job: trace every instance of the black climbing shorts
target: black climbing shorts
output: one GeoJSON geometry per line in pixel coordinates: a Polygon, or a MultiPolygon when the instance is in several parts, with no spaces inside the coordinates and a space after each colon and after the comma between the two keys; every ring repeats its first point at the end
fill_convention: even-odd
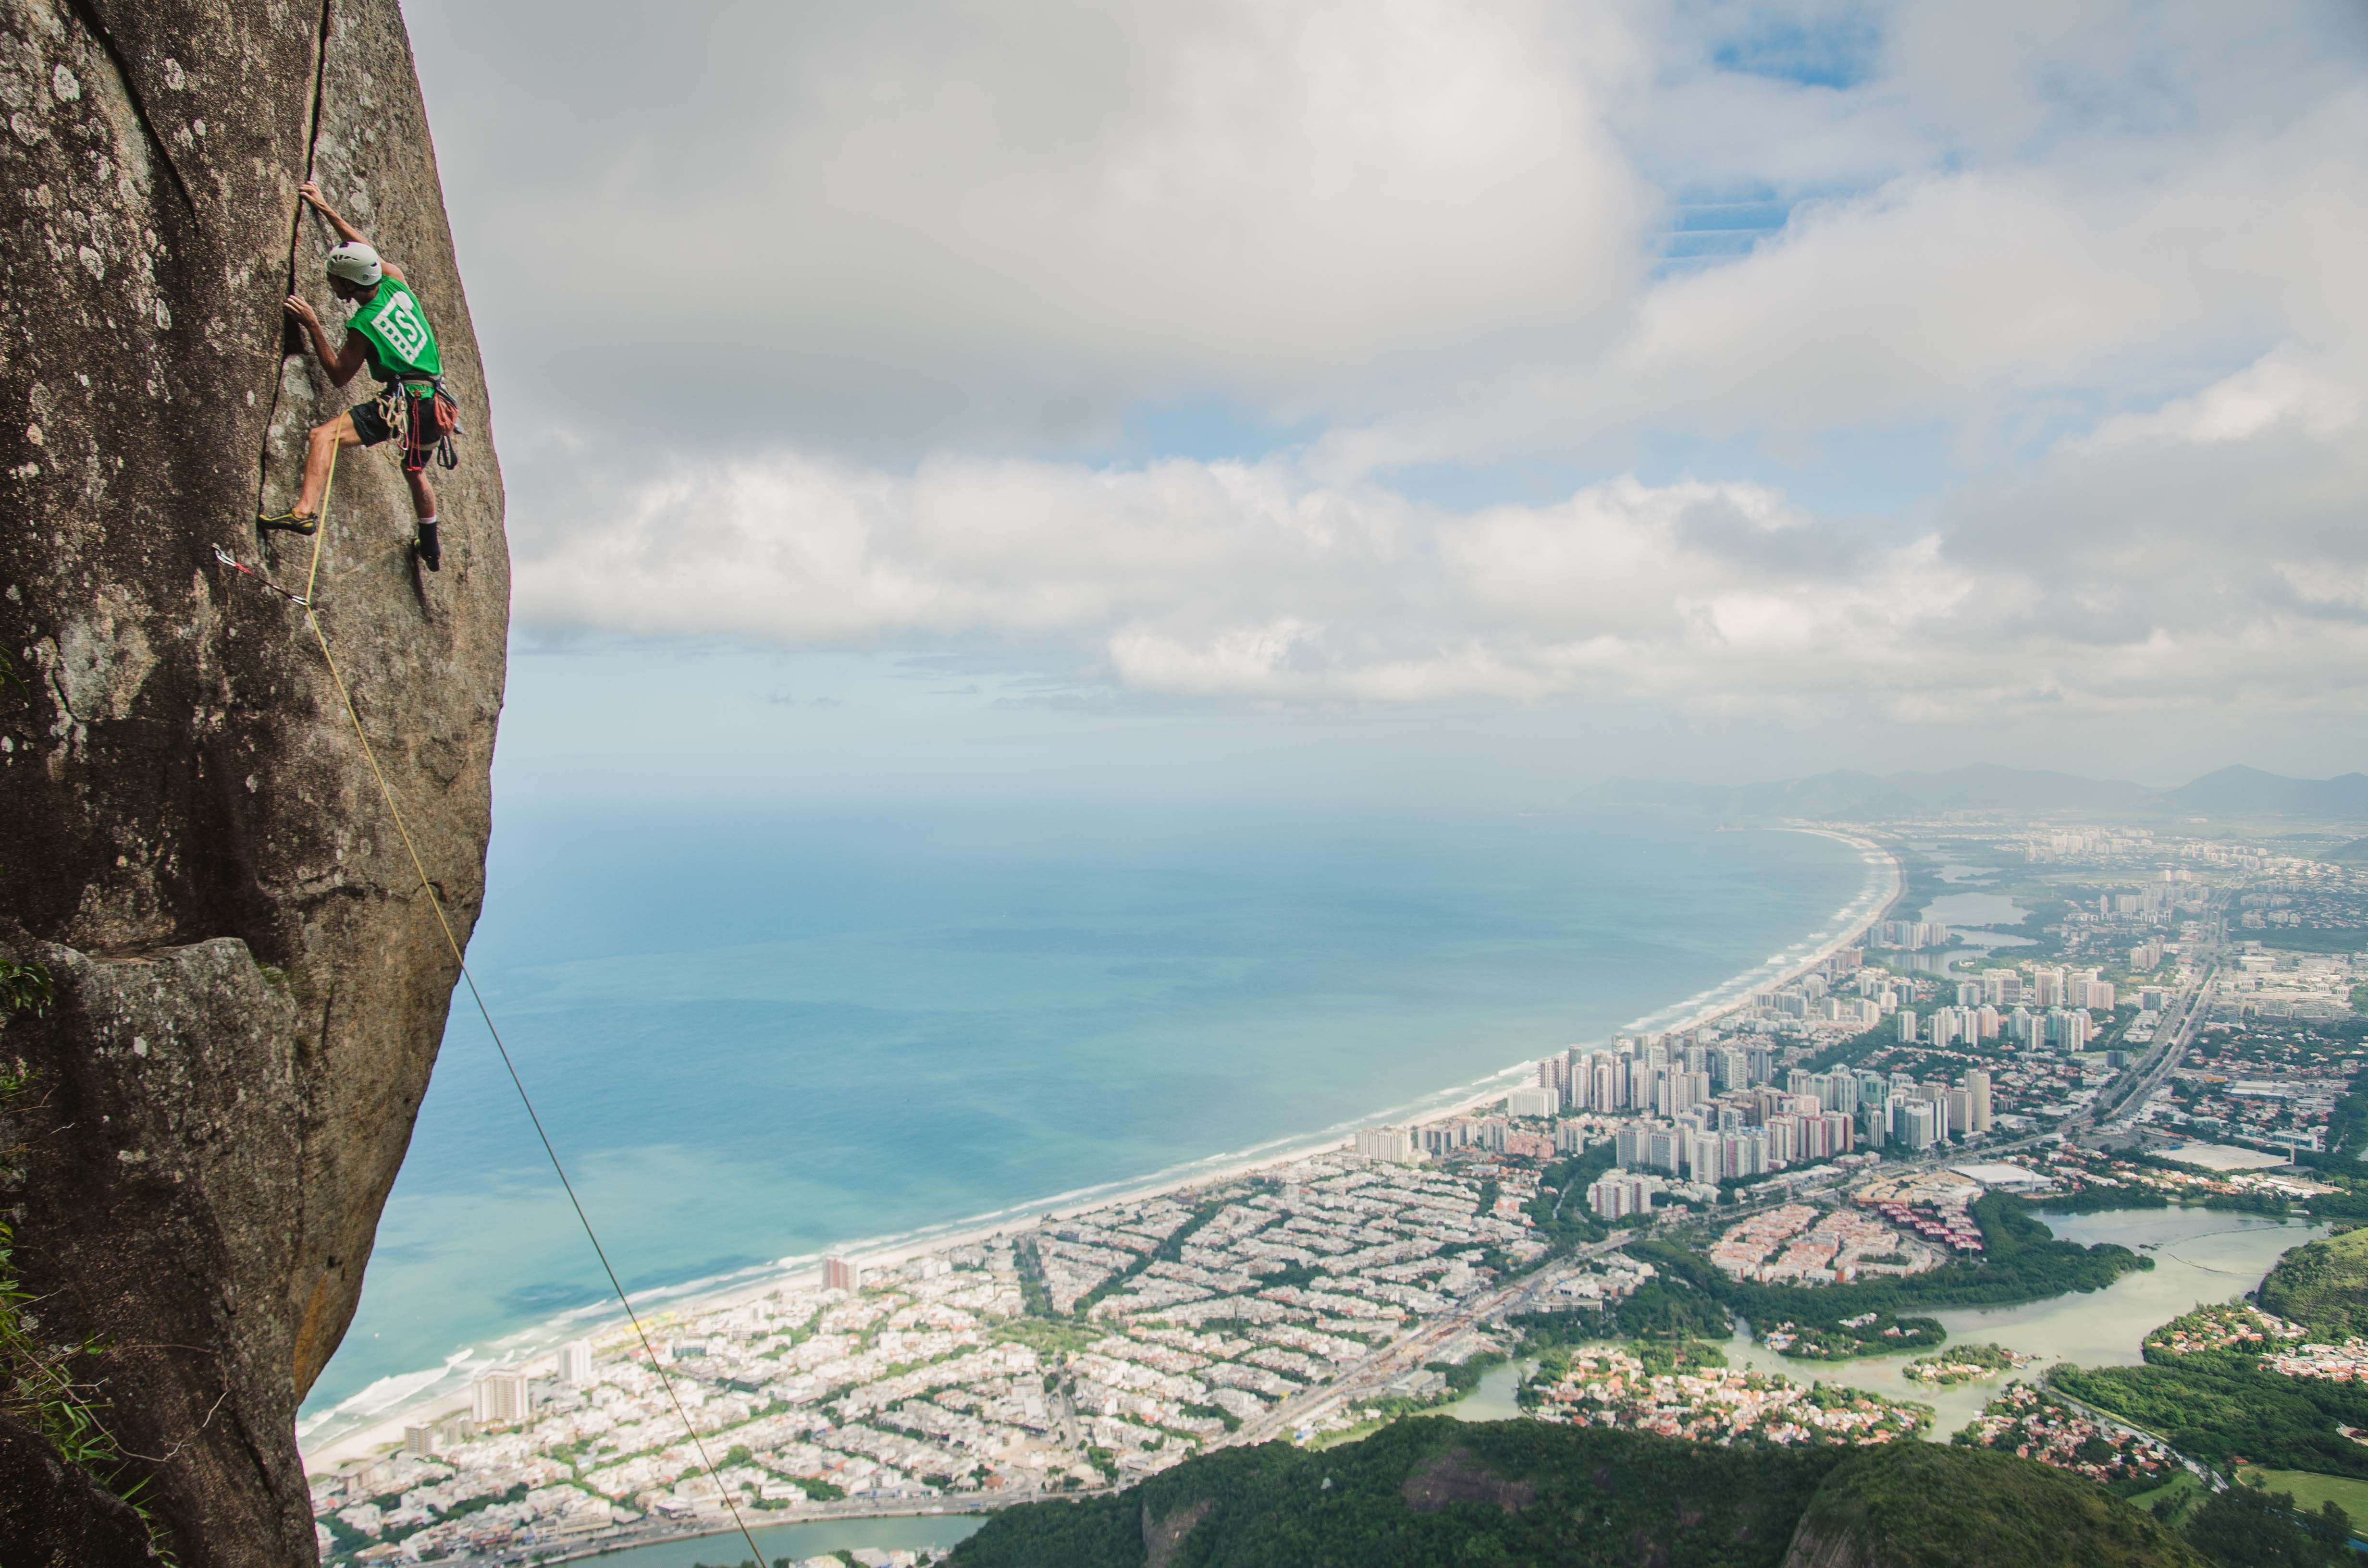
{"type": "Polygon", "coordinates": [[[383,443],[397,434],[387,423],[380,403],[374,400],[357,404],[348,411],[361,446],[370,447],[383,443]]]}
{"type": "Polygon", "coordinates": [[[437,436],[433,420],[425,416],[425,410],[409,410],[409,431],[391,427],[385,416],[385,403],[374,399],[356,405],[347,411],[361,446],[370,448],[396,437],[405,440],[404,469],[415,473],[425,469],[429,449],[437,436]]]}

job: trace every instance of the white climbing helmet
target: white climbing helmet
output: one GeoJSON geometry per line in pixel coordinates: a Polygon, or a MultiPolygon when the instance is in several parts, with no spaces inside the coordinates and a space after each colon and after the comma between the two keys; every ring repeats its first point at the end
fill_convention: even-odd
{"type": "Polygon", "coordinates": [[[326,261],[326,270],[330,276],[360,286],[373,286],[381,280],[382,268],[379,254],[368,244],[358,241],[339,244],[329,252],[326,261]]]}

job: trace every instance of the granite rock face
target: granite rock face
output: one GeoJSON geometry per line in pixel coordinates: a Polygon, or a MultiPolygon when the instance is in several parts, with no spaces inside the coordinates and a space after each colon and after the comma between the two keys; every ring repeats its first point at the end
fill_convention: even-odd
{"type": "MultiPolygon", "coordinates": [[[[464,943],[480,904],[507,613],[507,562],[485,392],[405,32],[393,0],[0,0],[0,647],[17,679],[0,678],[0,954],[51,967],[57,1006],[0,1029],[0,1055],[32,1068],[33,1087],[0,1113],[0,1196],[45,1338],[102,1335],[113,1348],[81,1369],[102,1380],[127,1461],[188,1568],[313,1562],[313,1529],[291,1427],[299,1403],[342,1337],[434,1058],[458,972],[300,609],[215,562],[216,546],[302,592],[313,541],[256,536],[252,517],[292,500],[304,431],[371,389],[333,389],[284,328],[280,301],[293,286],[336,328],[321,260],[336,237],[296,200],[307,173],[413,281],[435,324],[465,430],[461,468],[440,472],[443,570],[416,567],[406,491],[386,449],[347,452],[338,472],[313,589],[321,622],[424,861],[464,943]]],[[[75,1472],[44,1465],[14,1424],[1,1426],[0,1563],[142,1560],[75,1472]]]]}

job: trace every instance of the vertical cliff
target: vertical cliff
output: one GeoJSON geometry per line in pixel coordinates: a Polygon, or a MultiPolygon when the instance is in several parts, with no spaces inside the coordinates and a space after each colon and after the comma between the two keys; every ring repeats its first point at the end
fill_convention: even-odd
{"type": "MultiPolygon", "coordinates": [[[[306,427],[369,390],[332,390],[283,329],[280,301],[293,284],[335,324],[344,315],[321,281],[327,231],[296,201],[307,173],[413,281],[434,320],[466,431],[461,469],[442,473],[443,571],[415,565],[404,486],[384,451],[349,452],[340,466],[318,574],[318,613],[429,870],[464,940],[481,900],[491,758],[503,685],[508,573],[485,392],[396,0],[0,0],[0,648],[17,679],[0,678],[0,957],[45,964],[56,982],[53,1007],[0,1028],[0,1061],[23,1060],[30,1080],[0,1111],[0,1191],[38,1339],[106,1343],[74,1370],[100,1382],[124,1463],[185,1565],[311,1563],[313,1532],[291,1431],[295,1409],[350,1321],[375,1229],[431,1068],[457,974],[299,608],[217,564],[214,547],[301,585],[312,541],[254,534],[257,498],[286,504],[306,427]]],[[[81,1471],[55,1464],[26,1424],[0,1413],[0,1563],[137,1562],[145,1547],[81,1471]]]]}

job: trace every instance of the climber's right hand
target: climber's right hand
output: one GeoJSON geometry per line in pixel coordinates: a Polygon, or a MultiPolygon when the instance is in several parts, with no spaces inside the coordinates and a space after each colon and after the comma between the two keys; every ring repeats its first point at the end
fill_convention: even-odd
{"type": "Polygon", "coordinates": [[[301,296],[290,294],[285,299],[283,307],[287,313],[310,325],[319,325],[317,314],[311,303],[301,296]]]}

